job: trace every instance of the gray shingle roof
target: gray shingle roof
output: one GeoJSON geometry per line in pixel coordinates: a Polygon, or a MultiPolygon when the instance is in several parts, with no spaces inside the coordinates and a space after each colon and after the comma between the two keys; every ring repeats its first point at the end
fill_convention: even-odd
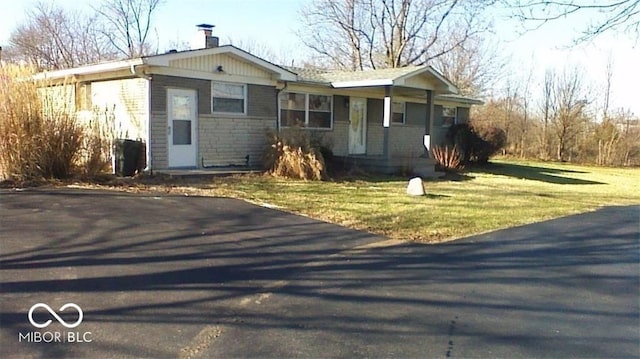
{"type": "Polygon", "coordinates": [[[325,69],[313,68],[301,68],[287,67],[288,70],[297,74],[301,81],[328,83],[367,80],[382,80],[387,79],[392,80],[421,69],[425,69],[427,67],[411,66],[406,67],[358,71],[334,71],[325,69]]]}

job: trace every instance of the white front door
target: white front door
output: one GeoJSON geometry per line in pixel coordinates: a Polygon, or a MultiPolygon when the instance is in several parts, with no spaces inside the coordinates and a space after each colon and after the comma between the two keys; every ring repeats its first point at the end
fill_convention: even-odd
{"type": "Polygon", "coordinates": [[[350,124],[349,129],[349,154],[366,154],[367,114],[366,110],[367,98],[351,97],[349,105],[350,110],[349,113],[349,120],[350,124]]]}
{"type": "Polygon", "coordinates": [[[167,89],[168,117],[168,165],[170,168],[175,167],[197,167],[197,96],[195,90],[177,89],[167,89]]]}

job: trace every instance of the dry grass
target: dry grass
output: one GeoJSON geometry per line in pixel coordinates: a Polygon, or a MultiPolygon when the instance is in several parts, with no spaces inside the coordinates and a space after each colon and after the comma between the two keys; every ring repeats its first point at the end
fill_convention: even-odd
{"type": "Polygon", "coordinates": [[[93,178],[109,171],[112,161],[112,149],[115,131],[113,127],[114,119],[113,111],[106,110],[104,111],[95,111],[85,128],[85,133],[81,156],[81,160],[83,164],[81,167],[83,176],[93,178]]]}
{"type": "Polygon", "coordinates": [[[432,153],[437,167],[445,172],[457,172],[463,169],[464,167],[461,161],[461,157],[456,145],[454,145],[453,148],[437,146],[433,146],[432,153]]]}
{"type": "Polygon", "coordinates": [[[93,176],[106,169],[109,141],[98,121],[86,127],[77,118],[71,106],[74,100],[64,86],[53,87],[49,92],[42,89],[48,84],[30,80],[34,72],[28,67],[5,65],[0,68],[0,178],[21,182],[37,180],[43,178],[67,178],[77,174],[93,176]]]}
{"type": "Polygon", "coordinates": [[[602,206],[640,204],[640,191],[637,186],[640,181],[640,168],[605,168],[556,163],[497,161],[484,168],[472,168],[454,180],[434,179],[425,181],[426,196],[415,197],[406,195],[407,178],[389,177],[350,178],[346,180],[320,181],[287,180],[268,176],[251,175],[215,178],[207,180],[184,179],[180,180],[148,179],[141,182],[132,179],[120,180],[115,184],[98,187],[125,191],[166,193],[239,198],[254,203],[309,216],[314,218],[397,239],[436,243],[475,234],[593,210],[602,206]]]}
{"type": "Polygon", "coordinates": [[[268,146],[265,152],[265,159],[264,163],[268,173],[276,177],[295,179],[312,180],[321,180],[324,178],[326,169],[324,159],[318,147],[312,143],[309,133],[302,129],[290,129],[280,133],[268,132],[268,146]]]}

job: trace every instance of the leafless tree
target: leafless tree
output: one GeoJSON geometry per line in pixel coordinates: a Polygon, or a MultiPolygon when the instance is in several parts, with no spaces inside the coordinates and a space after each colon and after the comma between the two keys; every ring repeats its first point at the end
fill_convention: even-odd
{"type": "Polygon", "coordinates": [[[533,25],[534,30],[551,21],[566,18],[574,14],[588,12],[596,16],[597,20],[586,26],[582,31],[582,35],[575,39],[578,42],[588,41],[606,32],[613,31],[623,31],[629,34],[635,34],[636,41],[640,33],[640,0],[558,0],[554,1],[542,0],[504,0],[507,5],[515,10],[515,16],[524,23],[533,25]]]}
{"type": "Polygon", "coordinates": [[[554,72],[548,69],[545,73],[543,88],[543,92],[541,108],[542,116],[542,130],[539,137],[540,142],[541,158],[546,159],[550,158],[549,149],[550,142],[549,135],[549,126],[552,115],[552,110],[555,106],[555,90],[556,76],[554,72]]]}
{"type": "Polygon", "coordinates": [[[23,61],[33,64],[41,69],[55,69],[66,68],[115,58],[115,53],[100,35],[95,26],[95,17],[76,11],[69,11],[54,3],[38,2],[26,12],[27,21],[19,25],[12,33],[9,41],[10,45],[7,52],[8,58],[16,62],[23,61]]]}
{"type": "Polygon", "coordinates": [[[507,59],[500,54],[497,44],[481,37],[476,37],[468,39],[464,44],[455,48],[450,51],[446,51],[440,56],[433,59],[430,63],[448,79],[452,81],[458,88],[461,94],[476,97],[485,97],[490,89],[494,87],[503,77],[507,59]]]}
{"type": "Polygon", "coordinates": [[[533,73],[533,66],[531,66],[527,77],[525,81],[524,86],[523,93],[521,97],[522,113],[520,127],[520,134],[519,145],[520,157],[523,158],[525,157],[525,150],[527,137],[530,125],[531,109],[531,97],[529,93],[531,89],[533,73]]]}
{"type": "MultiPolygon", "coordinates": [[[[504,91],[504,96],[502,100],[503,101],[504,111],[503,121],[501,127],[505,132],[508,142],[512,145],[508,147],[515,147],[518,143],[517,139],[513,137],[512,128],[515,123],[519,123],[518,118],[521,112],[520,110],[521,90],[519,84],[512,78],[507,78],[506,85],[504,91]]],[[[502,149],[504,155],[510,149],[506,147],[502,149]]]]}
{"type": "Polygon", "coordinates": [[[494,1],[454,0],[316,0],[301,10],[304,28],[298,35],[308,47],[325,58],[334,67],[352,70],[369,68],[400,67],[412,64],[419,65],[424,64],[461,46],[490,27],[490,23],[482,16],[482,11],[494,1]]]}
{"type": "Polygon", "coordinates": [[[629,110],[620,110],[618,114],[614,117],[616,118],[615,122],[621,133],[621,139],[619,142],[619,159],[618,164],[626,166],[640,165],[640,117],[634,116],[629,110]]]}
{"type": "Polygon", "coordinates": [[[597,144],[598,153],[597,154],[596,163],[600,165],[610,165],[614,162],[618,145],[621,139],[621,132],[614,122],[609,109],[610,105],[611,87],[613,76],[613,58],[609,56],[606,67],[606,76],[603,97],[602,115],[601,122],[595,129],[594,134],[597,144]]]}
{"type": "Polygon", "coordinates": [[[566,161],[569,148],[582,128],[582,126],[587,120],[585,111],[588,104],[587,96],[584,85],[582,82],[582,76],[576,68],[570,70],[566,70],[558,77],[554,87],[554,105],[552,109],[551,123],[557,144],[556,158],[560,161],[566,161]]]}
{"type": "Polygon", "coordinates": [[[149,37],[152,29],[153,17],[154,12],[161,4],[163,0],[105,0],[100,7],[95,8],[101,19],[104,25],[101,28],[102,33],[108,40],[118,51],[122,55],[128,58],[132,58],[147,55],[153,52],[151,42],[149,37]]]}

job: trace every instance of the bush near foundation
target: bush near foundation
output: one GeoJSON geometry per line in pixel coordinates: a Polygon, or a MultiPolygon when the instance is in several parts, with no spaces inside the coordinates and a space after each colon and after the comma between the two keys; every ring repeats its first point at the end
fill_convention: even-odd
{"type": "Polygon", "coordinates": [[[464,167],[461,161],[461,157],[455,145],[451,148],[448,146],[434,146],[432,152],[434,159],[436,163],[436,170],[440,170],[449,173],[453,173],[461,171],[464,167]]]}
{"type": "Polygon", "coordinates": [[[312,135],[308,131],[301,128],[294,128],[284,130],[279,133],[269,131],[267,134],[268,137],[267,146],[264,156],[264,165],[268,173],[277,177],[308,180],[321,180],[325,177],[326,171],[325,162],[319,144],[312,139],[312,135]]]}
{"type": "Polygon", "coordinates": [[[506,144],[506,134],[502,129],[495,127],[491,127],[484,129],[477,129],[467,124],[457,124],[450,127],[447,133],[446,138],[450,145],[456,146],[460,154],[461,162],[464,164],[476,163],[483,164],[488,162],[489,158],[499,152],[506,144]]]}
{"type": "Polygon", "coordinates": [[[93,176],[105,170],[110,161],[108,151],[105,156],[104,148],[108,148],[109,139],[100,128],[101,124],[96,122],[87,126],[79,121],[72,109],[69,96],[62,91],[57,91],[61,86],[51,91],[45,90],[47,83],[33,80],[34,71],[30,68],[22,66],[4,65],[0,67],[0,179],[23,182],[46,179],[63,179],[78,175],[88,175],[93,176]]]}

